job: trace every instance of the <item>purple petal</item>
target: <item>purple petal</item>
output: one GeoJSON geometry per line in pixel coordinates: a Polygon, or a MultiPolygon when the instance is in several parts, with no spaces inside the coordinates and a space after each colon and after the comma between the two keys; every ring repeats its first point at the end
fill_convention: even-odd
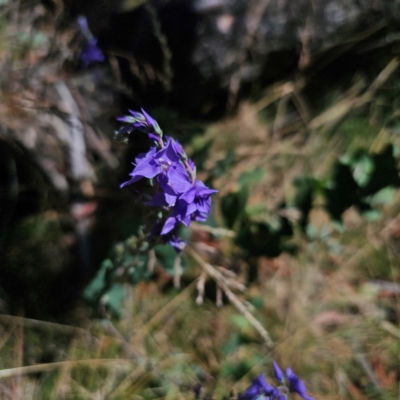
{"type": "Polygon", "coordinates": [[[172,216],[167,219],[161,231],[161,235],[165,235],[172,231],[176,226],[178,222],[176,218],[172,216]]]}
{"type": "Polygon", "coordinates": [[[119,117],[118,116],[117,121],[129,123],[134,123],[135,121],[135,119],[133,117],[129,116],[121,116],[123,117],[119,117]]]}
{"type": "Polygon", "coordinates": [[[177,195],[173,193],[172,194],[167,192],[164,193],[165,200],[168,206],[171,207],[175,206],[177,199],[177,195]]]}
{"type": "Polygon", "coordinates": [[[142,162],[137,164],[137,165],[130,175],[133,177],[137,176],[141,178],[146,178],[150,179],[155,177],[156,176],[160,173],[160,168],[156,165],[154,165],[150,163],[144,162],[142,162]]]}
{"type": "Polygon", "coordinates": [[[202,213],[197,211],[196,213],[192,214],[192,220],[199,222],[203,222],[207,221],[208,215],[207,213],[202,213]]]}
{"type": "Polygon", "coordinates": [[[168,242],[175,250],[178,253],[180,253],[184,248],[186,244],[186,242],[175,235],[172,235],[168,242]]]}
{"type": "Polygon", "coordinates": [[[194,184],[196,188],[197,194],[197,196],[202,197],[208,197],[217,192],[219,191],[212,189],[211,189],[206,186],[205,185],[204,183],[198,180],[196,180],[194,184]]]}
{"type": "Polygon", "coordinates": [[[146,205],[162,207],[166,205],[166,202],[164,193],[160,192],[156,194],[152,199],[145,203],[146,205]]]}
{"type": "Polygon", "coordinates": [[[273,359],[273,365],[275,377],[278,381],[282,383],[284,380],[284,375],[282,371],[276,362],[273,359]]]}
{"type": "Polygon", "coordinates": [[[257,398],[260,394],[260,387],[256,384],[252,384],[246,391],[239,396],[239,400],[252,400],[257,398]]]}
{"type": "Polygon", "coordinates": [[[141,110],[144,116],[149,127],[151,127],[154,129],[155,133],[162,134],[162,131],[157,123],[142,107],[141,110]]]}
{"type": "Polygon", "coordinates": [[[179,200],[188,204],[193,203],[195,199],[196,193],[196,189],[193,187],[190,189],[185,193],[180,196],[179,200]]]}
{"type": "Polygon", "coordinates": [[[132,110],[128,109],[129,113],[137,120],[141,121],[145,121],[145,119],[144,115],[138,112],[136,112],[132,110]]]}
{"type": "Polygon", "coordinates": [[[192,185],[190,181],[186,170],[182,164],[177,164],[175,168],[171,168],[167,171],[166,175],[168,179],[170,187],[172,187],[176,194],[183,194],[191,189],[192,185]]]}
{"type": "Polygon", "coordinates": [[[118,130],[117,134],[118,136],[123,135],[127,133],[130,133],[133,129],[133,127],[129,125],[127,126],[126,126],[118,130]]]}
{"type": "Polygon", "coordinates": [[[199,199],[198,202],[198,210],[204,212],[209,213],[211,208],[211,198],[206,198],[208,199],[199,199]]]}
{"type": "Polygon", "coordinates": [[[194,213],[196,210],[196,205],[192,203],[193,204],[188,204],[184,202],[179,201],[174,209],[174,216],[179,220],[182,222],[186,220],[190,222],[190,215],[194,213]],[[189,217],[189,219],[186,218],[189,217]]]}
{"type": "Polygon", "coordinates": [[[136,156],[135,160],[135,164],[139,164],[141,162],[148,162],[148,163],[153,159],[156,152],[156,150],[155,148],[151,148],[147,153],[140,153],[136,156]]]}
{"type": "Polygon", "coordinates": [[[179,156],[181,156],[185,155],[185,153],[181,144],[176,140],[171,139],[173,146],[176,152],[179,156]]]}
{"type": "Polygon", "coordinates": [[[80,56],[80,60],[87,66],[95,62],[101,62],[105,61],[105,57],[104,55],[97,45],[97,39],[94,38],[88,42],[84,47],[81,52],[80,56]]]}
{"type": "Polygon", "coordinates": [[[258,385],[263,389],[264,393],[264,394],[268,395],[272,394],[275,388],[272,385],[268,384],[265,378],[264,374],[262,374],[254,379],[253,382],[253,383],[258,385]]]}
{"type": "Polygon", "coordinates": [[[158,142],[160,142],[160,136],[152,133],[149,133],[148,135],[150,139],[155,140],[158,142]]]}
{"type": "Polygon", "coordinates": [[[79,29],[83,36],[91,38],[90,37],[90,31],[88,25],[88,23],[86,17],[82,16],[79,16],[77,19],[77,24],[78,22],[79,29]]]}
{"type": "Polygon", "coordinates": [[[167,143],[163,149],[159,151],[161,157],[165,159],[165,158],[172,163],[177,163],[180,161],[180,157],[177,153],[175,149],[171,140],[167,142],[167,143]]]}

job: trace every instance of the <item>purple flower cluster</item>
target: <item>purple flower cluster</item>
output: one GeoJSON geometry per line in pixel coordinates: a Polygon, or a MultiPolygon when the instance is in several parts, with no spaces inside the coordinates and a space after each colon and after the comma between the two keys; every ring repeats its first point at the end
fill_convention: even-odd
{"type": "Polygon", "coordinates": [[[163,240],[172,245],[178,253],[184,248],[185,242],[177,236],[180,223],[189,227],[190,221],[205,221],[210,211],[211,205],[211,195],[217,191],[209,188],[196,178],[195,166],[192,160],[188,159],[180,143],[169,137],[164,135],[156,121],[142,109],[142,113],[129,110],[131,115],[118,118],[118,120],[128,124],[120,130],[118,134],[130,133],[134,128],[148,134],[153,143],[148,152],[139,154],[135,159],[134,168],[130,175],[130,179],[122,184],[120,188],[143,179],[148,179],[152,184],[155,190],[151,198],[145,203],[150,206],[155,206],[166,211],[166,217],[153,228],[152,236],[160,235],[163,240]]]}
{"type": "Polygon", "coordinates": [[[298,394],[305,400],[315,400],[306,394],[306,389],[305,385],[298,376],[293,373],[292,369],[288,367],[286,370],[286,376],[289,387],[285,386],[285,378],[283,373],[277,363],[273,361],[274,372],[276,380],[282,385],[277,387],[269,384],[266,380],[264,374],[259,376],[254,379],[250,387],[243,393],[239,396],[239,400],[286,400],[290,391],[298,394]]]}
{"type": "Polygon", "coordinates": [[[77,19],[78,26],[81,33],[85,41],[83,49],[81,50],[80,57],[81,62],[87,67],[91,64],[97,62],[105,62],[105,57],[103,53],[100,49],[97,44],[97,40],[92,34],[89,29],[86,17],[80,15],[77,19]]]}

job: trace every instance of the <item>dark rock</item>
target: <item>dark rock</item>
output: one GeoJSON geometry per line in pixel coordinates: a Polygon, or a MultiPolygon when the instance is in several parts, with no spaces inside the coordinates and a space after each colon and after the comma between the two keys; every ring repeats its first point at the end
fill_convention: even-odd
{"type": "Polygon", "coordinates": [[[172,105],[187,115],[216,117],[233,108],[240,98],[253,90],[280,79],[286,78],[298,68],[305,70],[311,67],[327,52],[338,47],[355,49],[358,45],[364,46],[372,41],[378,42],[400,28],[400,0],[352,0],[344,2],[340,0],[297,1],[279,0],[190,0],[150,1],[130,11],[123,11],[121,3],[113,0],[105,0],[95,8],[93,0],[79,1],[70,0],[71,15],[82,13],[87,15],[90,24],[102,47],[118,57],[123,79],[133,90],[137,100],[144,107],[163,104],[172,105]]]}

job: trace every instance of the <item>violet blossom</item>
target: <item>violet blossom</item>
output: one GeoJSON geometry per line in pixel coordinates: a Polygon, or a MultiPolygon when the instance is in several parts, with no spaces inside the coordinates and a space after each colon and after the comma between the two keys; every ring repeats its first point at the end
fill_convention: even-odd
{"type": "Polygon", "coordinates": [[[118,131],[117,135],[129,133],[135,130],[145,133],[154,141],[147,153],[139,154],[135,159],[134,166],[129,180],[121,184],[121,188],[146,178],[152,184],[153,190],[152,197],[145,204],[149,206],[159,207],[163,214],[162,221],[157,223],[157,229],[152,230],[152,238],[159,234],[163,241],[172,245],[178,253],[182,250],[185,243],[177,234],[180,224],[188,226],[192,220],[205,222],[211,208],[211,195],[218,191],[209,188],[196,178],[196,169],[193,161],[188,158],[183,148],[179,142],[167,136],[163,137],[163,133],[158,124],[151,116],[141,109],[142,113],[129,110],[130,115],[118,118],[118,120],[127,124],[118,131]]]}
{"type": "Polygon", "coordinates": [[[290,391],[298,394],[305,400],[315,400],[306,394],[306,389],[305,385],[298,376],[294,374],[290,367],[286,369],[286,376],[289,386],[290,387],[284,386],[285,379],[284,375],[277,363],[273,360],[274,375],[281,386],[275,387],[267,382],[263,374],[255,378],[247,390],[239,396],[239,400],[286,400],[290,391]]]}
{"type": "Polygon", "coordinates": [[[103,53],[98,46],[98,40],[92,34],[89,29],[86,17],[80,15],[77,19],[78,26],[81,33],[84,39],[85,43],[82,49],[79,57],[81,61],[86,67],[93,63],[98,62],[105,62],[105,57],[103,53]]]}

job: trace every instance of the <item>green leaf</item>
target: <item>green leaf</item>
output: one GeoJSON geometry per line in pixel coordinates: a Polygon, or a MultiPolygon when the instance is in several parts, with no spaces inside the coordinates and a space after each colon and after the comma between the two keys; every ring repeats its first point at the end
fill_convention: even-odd
{"type": "Polygon", "coordinates": [[[128,270],[130,281],[132,283],[138,283],[144,280],[145,280],[149,279],[153,272],[149,270],[148,265],[148,256],[147,254],[145,255],[136,255],[128,270]]]}
{"type": "Polygon", "coordinates": [[[381,218],[381,214],[379,211],[372,209],[370,210],[369,210],[362,212],[362,217],[368,221],[374,222],[372,221],[377,221],[381,218]]]}
{"type": "Polygon", "coordinates": [[[373,195],[363,199],[365,201],[366,201],[373,206],[383,205],[388,203],[392,201],[394,197],[395,189],[389,186],[382,189],[373,195]]]}
{"type": "Polygon", "coordinates": [[[115,317],[119,317],[121,313],[122,303],[125,296],[125,290],[122,284],[118,283],[114,283],[111,287],[102,297],[102,301],[108,308],[115,317]]]}
{"type": "Polygon", "coordinates": [[[221,211],[225,221],[228,227],[232,228],[237,220],[244,215],[245,210],[248,197],[248,191],[246,187],[243,187],[236,192],[230,193],[221,199],[221,211]]]}
{"type": "Polygon", "coordinates": [[[250,186],[256,185],[263,179],[265,174],[264,173],[260,168],[256,168],[255,170],[251,171],[247,171],[240,175],[237,182],[239,186],[249,187],[250,186]]]}
{"type": "Polygon", "coordinates": [[[372,173],[374,169],[374,162],[369,154],[363,154],[358,159],[353,165],[353,176],[355,180],[360,187],[365,187],[369,183],[372,173]]]}
{"type": "MultiPolygon", "coordinates": [[[[161,264],[163,268],[168,274],[173,275],[174,273],[174,265],[177,254],[175,250],[170,245],[167,244],[163,245],[158,245],[154,248],[157,259],[157,261],[161,264]]],[[[185,268],[187,264],[185,258],[181,256],[181,268],[185,268]]]]}
{"type": "Polygon", "coordinates": [[[166,244],[162,245],[158,245],[154,248],[157,259],[164,269],[167,272],[171,275],[173,275],[175,256],[176,258],[176,253],[172,246],[168,245],[169,244],[166,244]]]}
{"type": "Polygon", "coordinates": [[[113,268],[113,264],[109,258],[103,261],[99,270],[95,276],[89,284],[84,291],[83,295],[86,301],[90,304],[96,304],[98,299],[101,294],[105,289],[109,283],[109,278],[111,274],[108,272],[111,272],[113,268]]]}
{"type": "Polygon", "coordinates": [[[257,310],[259,310],[263,309],[264,305],[264,298],[260,295],[258,296],[254,296],[250,298],[249,299],[249,303],[253,305],[257,310]]]}
{"type": "Polygon", "coordinates": [[[229,339],[221,345],[221,349],[222,351],[226,356],[232,353],[241,345],[241,341],[240,336],[238,333],[233,333],[235,334],[230,335],[229,339]]]}
{"type": "Polygon", "coordinates": [[[245,330],[251,328],[251,324],[249,322],[243,315],[239,314],[234,314],[232,315],[231,315],[230,319],[232,323],[242,330],[245,330]]]}
{"type": "Polygon", "coordinates": [[[206,183],[206,185],[210,186],[212,181],[226,174],[230,167],[234,164],[236,157],[236,153],[233,149],[227,153],[226,157],[222,159],[217,161],[213,169],[210,173],[209,177],[205,183],[206,183]]]}

